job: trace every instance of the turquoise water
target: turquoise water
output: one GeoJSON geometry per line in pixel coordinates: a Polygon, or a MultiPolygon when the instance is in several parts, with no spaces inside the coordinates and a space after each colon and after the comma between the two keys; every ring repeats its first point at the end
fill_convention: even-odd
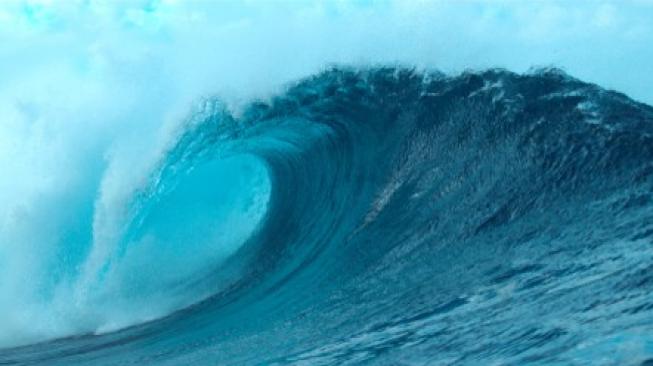
{"type": "Polygon", "coordinates": [[[0,364],[85,365],[376,364],[380,365],[539,364],[647,365],[653,361],[653,266],[651,206],[653,186],[653,108],[622,95],[575,79],[553,68],[522,75],[498,69],[451,76],[399,68],[333,69],[304,79],[269,101],[253,101],[236,117],[217,100],[190,118],[172,145],[166,148],[144,176],[137,179],[116,176],[111,186],[89,177],[60,213],[71,215],[59,252],[43,252],[41,271],[31,273],[30,295],[0,302],[13,315],[0,330],[0,364]],[[104,191],[102,201],[93,195],[104,191]]]}

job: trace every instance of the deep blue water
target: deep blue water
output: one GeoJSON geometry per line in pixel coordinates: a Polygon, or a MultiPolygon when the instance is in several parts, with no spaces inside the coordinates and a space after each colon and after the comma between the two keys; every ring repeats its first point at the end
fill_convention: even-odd
{"type": "Polygon", "coordinates": [[[653,108],[549,68],[522,75],[498,69],[452,76],[397,68],[333,69],[304,79],[270,100],[252,102],[243,112],[233,116],[218,100],[209,101],[189,119],[183,134],[158,165],[147,187],[134,194],[115,248],[90,264],[84,251],[69,257],[68,267],[59,265],[57,277],[77,276],[81,262],[87,267],[79,283],[108,320],[105,329],[71,331],[62,338],[0,350],[1,365],[484,365],[653,365],[653,108]]]}

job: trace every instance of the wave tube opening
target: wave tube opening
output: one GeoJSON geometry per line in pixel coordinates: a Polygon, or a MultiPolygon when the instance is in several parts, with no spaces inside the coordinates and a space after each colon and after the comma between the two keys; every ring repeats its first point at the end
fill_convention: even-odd
{"type": "MultiPolygon", "coordinates": [[[[266,166],[261,160],[251,155],[243,154],[209,159],[204,157],[184,162],[184,169],[154,178],[148,193],[135,190],[132,204],[136,209],[136,215],[125,221],[117,240],[101,256],[90,254],[76,270],[69,270],[76,275],[59,282],[49,296],[40,296],[37,303],[21,304],[16,300],[15,324],[0,330],[0,340],[3,344],[16,345],[66,336],[110,332],[165,316],[212,296],[237,275],[225,269],[227,262],[247,261],[239,253],[258,229],[266,214],[270,193],[270,183],[266,166]],[[28,321],[31,327],[23,326],[28,321]]],[[[55,266],[71,266],[61,260],[55,266]]],[[[92,250],[96,250],[99,245],[96,238],[92,250]]],[[[167,163],[163,170],[172,170],[167,163]]]]}

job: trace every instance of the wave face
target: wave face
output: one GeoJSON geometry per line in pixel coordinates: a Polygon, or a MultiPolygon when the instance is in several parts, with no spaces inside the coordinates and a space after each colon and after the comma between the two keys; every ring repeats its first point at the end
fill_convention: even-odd
{"type": "Polygon", "coordinates": [[[102,218],[112,224],[107,239],[96,233],[92,249],[69,249],[75,253],[56,265],[58,282],[44,292],[44,303],[59,310],[47,326],[63,328],[57,339],[0,349],[0,364],[94,365],[365,364],[514,364],[537,363],[586,364],[603,359],[607,364],[646,364],[653,361],[653,219],[653,108],[548,68],[523,75],[501,70],[467,73],[454,77],[399,68],[333,69],[303,80],[269,102],[255,101],[236,117],[217,101],[210,101],[193,116],[176,142],[122,209],[121,219],[95,211],[95,227],[102,218]]]}

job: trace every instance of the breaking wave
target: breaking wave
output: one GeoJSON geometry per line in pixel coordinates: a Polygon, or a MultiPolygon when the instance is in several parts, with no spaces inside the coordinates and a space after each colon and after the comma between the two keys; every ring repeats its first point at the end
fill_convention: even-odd
{"type": "Polygon", "coordinates": [[[129,184],[122,195],[93,197],[72,212],[79,214],[63,245],[43,262],[27,303],[4,299],[0,307],[10,310],[0,333],[0,364],[208,364],[404,364],[522,363],[539,361],[579,364],[607,353],[617,362],[645,363],[653,354],[653,299],[652,201],[653,183],[653,109],[621,94],[579,81],[553,68],[521,75],[498,69],[452,76],[398,68],[356,69],[336,68],[304,79],[270,101],[254,101],[236,115],[218,100],[206,100],[136,184],[129,184]]]}

